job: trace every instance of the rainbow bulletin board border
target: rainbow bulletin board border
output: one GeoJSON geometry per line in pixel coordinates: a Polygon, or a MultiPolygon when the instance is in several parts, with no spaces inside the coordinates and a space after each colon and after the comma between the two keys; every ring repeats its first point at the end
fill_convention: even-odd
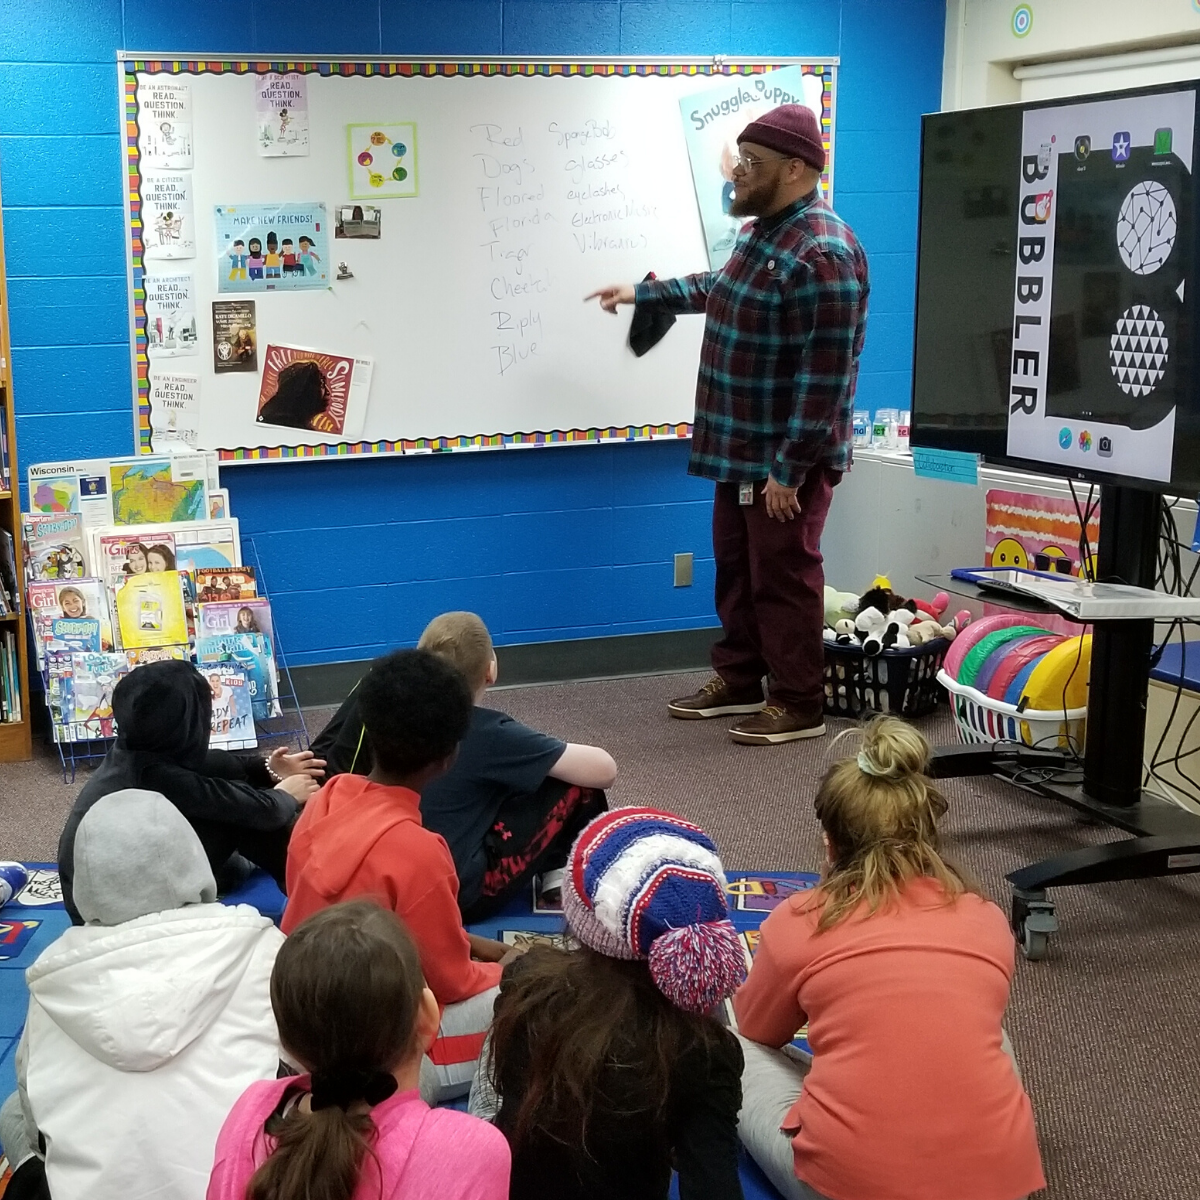
{"type": "MultiPolygon", "coordinates": [[[[172,75],[298,73],[348,77],[517,76],[721,76],[759,74],[785,66],[799,65],[803,73],[823,77],[821,133],[828,156],[831,148],[836,62],[756,61],[519,62],[390,60],[385,61],[184,59],[146,55],[120,58],[125,115],[127,210],[134,327],[137,452],[151,453],[151,435],[140,185],[137,73],[172,75]]],[[[690,438],[691,424],[674,424],[520,432],[409,440],[342,443],[293,447],[265,446],[218,451],[221,462],[236,463],[464,451],[690,438]]]]}

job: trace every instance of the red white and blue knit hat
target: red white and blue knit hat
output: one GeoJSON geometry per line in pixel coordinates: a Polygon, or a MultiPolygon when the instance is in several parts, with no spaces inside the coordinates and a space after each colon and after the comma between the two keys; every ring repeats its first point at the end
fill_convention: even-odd
{"type": "Polygon", "coordinates": [[[582,831],[572,850],[563,882],[563,906],[568,925],[580,942],[598,952],[615,958],[647,960],[653,979],[664,995],[681,1009],[705,1013],[733,993],[746,977],[745,953],[728,915],[724,871],[713,843],[700,828],[672,814],[649,808],[622,808],[599,816],[582,831]]]}

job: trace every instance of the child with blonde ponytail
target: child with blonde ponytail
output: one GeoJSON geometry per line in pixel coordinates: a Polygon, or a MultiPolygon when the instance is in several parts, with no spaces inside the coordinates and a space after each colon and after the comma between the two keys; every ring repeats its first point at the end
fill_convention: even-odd
{"type": "Polygon", "coordinates": [[[360,900],[328,907],[301,923],[279,949],[271,979],[271,998],[282,1046],[307,1074],[253,1084],[235,1104],[219,1136],[206,1200],[508,1200],[511,1155],[502,1133],[477,1118],[449,1109],[430,1109],[419,1096],[421,1059],[439,1030],[439,1007],[423,978],[416,945],[394,914],[369,901],[360,900]]]}
{"type": "Polygon", "coordinates": [[[814,807],[824,833],[828,862],[821,885],[780,905],[763,924],[753,970],[733,1000],[745,1057],[739,1136],[778,1189],[792,1200],[1017,1200],[1045,1186],[1031,1106],[1016,1072],[1002,1024],[1015,964],[1014,941],[1003,913],[941,855],[936,824],[948,805],[929,777],[930,746],[916,728],[886,716],[866,727],[858,754],[831,765],[820,785],[814,807]],[[811,1066],[780,1051],[806,1021],[813,1054],[811,1066]]]}

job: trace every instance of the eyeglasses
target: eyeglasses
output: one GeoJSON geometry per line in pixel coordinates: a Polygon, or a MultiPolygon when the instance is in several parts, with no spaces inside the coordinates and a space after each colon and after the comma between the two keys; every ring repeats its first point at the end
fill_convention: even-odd
{"type": "Polygon", "coordinates": [[[763,158],[747,155],[739,155],[733,161],[733,168],[749,172],[766,162],[774,162],[787,161],[789,156],[779,155],[774,155],[768,158],[763,158]]]}

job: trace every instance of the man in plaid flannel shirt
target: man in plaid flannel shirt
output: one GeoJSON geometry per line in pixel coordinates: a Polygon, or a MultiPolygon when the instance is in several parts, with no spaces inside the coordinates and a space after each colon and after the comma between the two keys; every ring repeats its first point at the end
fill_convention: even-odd
{"type": "Polygon", "coordinates": [[[716,676],[697,693],[669,702],[671,716],[694,719],[731,715],[744,716],[729,732],[735,742],[769,744],[823,735],[823,577],[820,540],[834,487],[851,463],[852,410],[858,363],[864,338],[869,287],[866,257],[850,229],[820,197],[817,188],[826,161],[817,118],[805,105],[780,105],[746,127],[740,136],[731,216],[753,218],[722,270],[676,279],[612,286],[593,294],[608,312],[629,303],[675,312],[706,313],[689,473],[715,480],[713,539],[716,564],[716,605],[724,634],[711,653],[716,676]],[[768,675],[767,702],[763,699],[762,676],[768,675]]]}

